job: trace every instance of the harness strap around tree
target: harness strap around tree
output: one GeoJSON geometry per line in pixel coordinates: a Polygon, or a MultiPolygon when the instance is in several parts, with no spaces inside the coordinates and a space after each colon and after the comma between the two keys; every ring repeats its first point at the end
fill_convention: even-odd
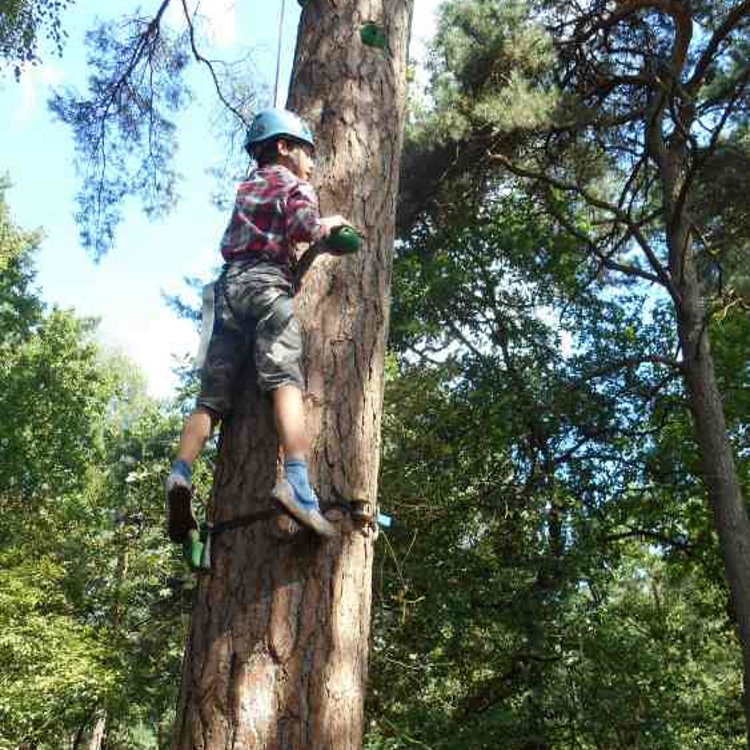
{"type": "MultiPolygon", "coordinates": [[[[211,567],[211,553],[212,539],[219,534],[239,528],[244,528],[260,521],[264,521],[285,513],[283,509],[271,506],[255,512],[244,514],[228,520],[216,523],[208,522],[201,525],[200,532],[194,531],[183,545],[183,554],[191,569],[197,571],[208,571],[211,567]]],[[[351,504],[341,501],[336,501],[329,503],[321,503],[321,510],[324,514],[328,510],[337,509],[350,514],[356,519],[358,514],[354,511],[351,504]]]]}
{"type": "MultiPolygon", "coordinates": [[[[242,515],[228,520],[216,523],[209,522],[205,524],[206,531],[210,534],[215,536],[223,532],[235,529],[249,526],[259,521],[267,520],[281,514],[286,512],[278,507],[270,507],[265,509],[242,515]]],[[[338,509],[346,512],[350,512],[350,506],[343,502],[334,502],[330,503],[320,503],[322,513],[332,509],[338,509]]]]}

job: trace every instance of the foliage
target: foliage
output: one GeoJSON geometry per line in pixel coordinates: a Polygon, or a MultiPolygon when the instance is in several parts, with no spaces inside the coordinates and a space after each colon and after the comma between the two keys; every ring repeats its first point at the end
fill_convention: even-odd
{"type": "Polygon", "coordinates": [[[458,0],[444,4],[432,53],[432,105],[411,122],[404,171],[403,242],[396,260],[393,343],[399,355],[399,377],[388,390],[383,497],[404,526],[383,561],[374,653],[371,747],[513,747],[536,750],[567,747],[744,747],[740,652],[731,636],[736,614],[727,594],[704,482],[682,371],[684,358],[693,356],[684,327],[685,308],[708,299],[698,336],[712,336],[714,361],[739,477],[747,490],[747,318],[742,314],[747,234],[744,228],[748,192],[744,188],[748,13],[743,4],[620,3],[494,2],[490,0],[458,0]],[[675,251],[677,227],[686,227],[693,243],[675,251]],[[684,283],[696,268],[701,298],[684,283]]]}
{"type": "Polygon", "coordinates": [[[40,40],[43,36],[56,47],[58,54],[61,54],[66,35],[60,19],[64,11],[75,0],[4,0],[0,5],[0,62],[13,66],[15,78],[19,79],[25,66],[39,62],[39,52],[40,40]]]}
{"type": "MultiPolygon", "coordinates": [[[[367,747],[493,748],[636,747],[744,747],[740,657],[734,638],[721,567],[703,493],[681,381],[655,355],[676,345],[669,309],[634,284],[613,295],[539,202],[502,187],[485,199],[452,183],[444,191],[451,198],[414,225],[397,256],[392,343],[400,355],[386,391],[382,498],[398,522],[381,555],[373,653],[374,680],[368,706],[373,725],[367,747]]],[[[715,331],[720,378],[740,384],[746,324],[727,339],[731,325],[715,331]]],[[[742,436],[745,389],[739,387],[726,406],[742,436]]]]}
{"type": "Polygon", "coordinates": [[[24,343],[5,346],[0,371],[0,411],[3,415],[3,457],[0,463],[0,494],[12,493],[21,501],[27,501],[45,488],[54,487],[63,492],[78,487],[85,477],[84,466],[102,452],[100,415],[109,402],[112,384],[97,362],[95,346],[88,339],[92,324],[76,319],[68,313],[55,310],[39,324],[33,334],[24,343]],[[46,395],[42,400],[38,395],[40,390],[46,395]]]}
{"type": "MultiPolygon", "coordinates": [[[[690,7],[697,27],[678,76],[669,57],[686,3],[581,3],[457,0],[444,6],[433,51],[431,101],[413,110],[404,171],[386,410],[381,498],[397,525],[379,543],[367,748],[556,750],[640,747],[652,750],[744,747],[740,653],[690,417],[674,354],[679,350],[663,193],[649,152],[648,133],[656,99],[664,142],[673,145],[685,129],[695,256],[708,305],[706,320],[730,438],[747,492],[750,323],[741,313],[747,290],[747,17],[735,4],[694,2],[690,7]]],[[[124,359],[107,355],[94,343],[95,324],[62,310],[45,311],[33,289],[33,251],[40,235],[15,227],[0,199],[0,748],[80,746],[97,716],[107,717],[107,749],[165,747],[176,693],[190,586],[162,530],[162,482],[179,425],[179,414],[147,399],[141,378],[124,359]]],[[[154,217],[169,209],[177,195],[175,116],[189,101],[186,75],[190,58],[203,63],[190,17],[184,34],[170,34],[160,24],[166,1],[156,16],[101,26],[88,37],[93,74],[88,96],[69,91],[54,100],[53,111],[74,129],[81,162],[95,165],[84,177],[79,220],[86,243],[100,256],[112,240],[123,198],[139,194],[154,217]]],[[[225,98],[239,123],[253,107],[252,91],[225,98]]],[[[210,482],[210,457],[196,476],[201,493],[210,482]]]]}
{"type": "MultiPolygon", "coordinates": [[[[3,448],[0,457],[0,558],[2,569],[0,613],[0,747],[31,745],[41,749],[60,747],[61,738],[84,738],[98,715],[107,716],[108,747],[131,747],[130,727],[139,722],[151,748],[164,739],[178,684],[185,611],[191,596],[178,555],[163,533],[162,483],[179,426],[180,416],[166,411],[145,396],[143,379],[123,357],[106,353],[93,342],[94,323],[57,309],[46,313],[32,290],[34,237],[11,225],[6,204],[0,201],[0,235],[9,270],[0,283],[3,316],[11,323],[0,334],[1,361],[0,370],[0,428],[3,448]]],[[[205,472],[197,476],[203,487],[205,472]]]]}
{"type": "Polygon", "coordinates": [[[161,20],[161,12],[153,19],[133,17],[125,34],[120,23],[104,24],[88,33],[89,63],[92,73],[89,79],[90,100],[83,99],[72,91],[55,95],[50,103],[52,113],[73,127],[81,165],[86,165],[76,218],[84,245],[92,248],[97,258],[111,245],[114,229],[121,217],[123,198],[140,194],[146,215],[154,217],[165,214],[174,202],[177,175],[172,167],[172,160],[177,147],[176,128],[169,115],[184,106],[189,97],[183,78],[188,58],[184,46],[162,29],[161,20]]]}
{"type": "Polygon", "coordinates": [[[32,254],[40,239],[39,232],[24,232],[13,224],[5,199],[5,192],[9,186],[9,181],[0,178],[0,328],[6,341],[19,340],[24,332],[39,319],[41,312],[41,303],[32,292],[30,285],[33,279],[32,254]]]}
{"type": "Polygon", "coordinates": [[[9,748],[47,740],[53,747],[62,727],[76,728],[86,721],[90,707],[97,704],[105,693],[115,688],[115,673],[106,665],[106,651],[91,629],[75,621],[60,590],[65,575],[61,563],[50,556],[19,560],[15,551],[1,555],[3,568],[0,578],[0,645],[3,666],[0,693],[0,747],[9,748]]]}
{"type": "Polygon", "coordinates": [[[82,244],[98,259],[111,248],[126,198],[139,197],[145,216],[159,219],[169,212],[179,199],[179,175],[173,161],[179,145],[176,117],[195,99],[187,78],[190,61],[197,62],[207,69],[223,109],[219,127],[230,141],[236,145],[238,130],[244,127],[256,102],[255,72],[246,60],[230,64],[206,58],[201,51],[200,18],[197,12],[190,13],[183,2],[184,30],[176,31],[165,24],[164,15],[171,0],[163,0],[153,17],[137,13],[115,21],[102,23],[87,34],[88,63],[91,73],[85,95],[71,88],[54,95],[49,104],[54,115],[71,128],[76,145],[81,184],[77,199],[79,209],[76,215],[82,244]]]}
{"type": "Polygon", "coordinates": [[[703,276],[705,294],[713,296],[718,310],[738,303],[743,286],[723,283],[744,256],[743,227],[747,204],[742,165],[746,158],[747,83],[748,10],[739,4],[624,2],[614,12],[602,1],[583,6],[546,0],[499,3],[488,0],[459,0],[444,4],[432,55],[433,110],[424,120],[417,151],[427,163],[414,176],[428,183],[419,191],[410,189],[408,170],[406,192],[423,195],[422,208],[431,211],[449,197],[441,194],[439,182],[464,178],[462,184],[485,194],[513,174],[525,190],[544,198],[547,210],[579,241],[579,250],[615,284],[623,283],[623,276],[661,286],[680,308],[674,280],[679,277],[680,254],[669,253],[669,228],[690,221],[696,258],[707,270],[703,276]],[[429,162],[453,153],[448,170],[431,172],[429,162]],[[685,175],[685,182],[671,187],[664,182],[667,174],[685,175]],[[680,167],[666,168],[667,160],[680,158],[680,167]]]}
{"type": "MultiPolygon", "coordinates": [[[[572,498],[566,516],[578,515],[576,524],[566,523],[565,551],[554,568],[543,506],[532,496],[518,506],[498,470],[509,463],[502,424],[486,412],[495,399],[486,391],[471,408],[447,380],[418,368],[389,386],[383,496],[398,525],[381,544],[373,645],[373,682],[367,705],[373,728],[366,747],[494,748],[567,747],[729,748],[744,747],[740,658],[727,608],[725,586],[693,551],[650,544],[648,536],[623,533],[623,514],[597,516],[572,498]]],[[[702,516],[701,534],[709,522],[702,516]]]]}

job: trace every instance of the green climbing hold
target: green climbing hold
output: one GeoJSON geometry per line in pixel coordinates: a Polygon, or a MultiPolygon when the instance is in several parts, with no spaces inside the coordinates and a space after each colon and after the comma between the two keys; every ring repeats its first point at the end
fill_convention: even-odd
{"type": "Polygon", "coordinates": [[[383,27],[374,22],[367,22],[362,25],[360,33],[361,39],[365,45],[382,49],[386,48],[386,35],[383,27]]]}
{"type": "Polygon", "coordinates": [[[201,540],[199,531],[196,529],[192,529],[188,532],[188,536],[183,545],[183,555],[190,568],[194,570],[200,570],[203,566],[204,543],[201,540]]]}
{"type": "Polygon", "coordinates": [[[350,254],[358,252],[361,248],[362,243],[359,234],[352,228],[348,226],[343,226],[332,229],[327,241],[328,248],[338,254],[350,254]]]}

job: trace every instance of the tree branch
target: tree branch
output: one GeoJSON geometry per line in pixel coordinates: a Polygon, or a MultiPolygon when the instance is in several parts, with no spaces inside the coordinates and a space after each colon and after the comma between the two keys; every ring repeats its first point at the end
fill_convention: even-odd
{"type": "Polygon", "coordinates": [[[606,375],[611,374],[623,369],[636,367],[642,364],[656,364],[671,368],[679,373],[683,372],[683,365],[677,360],[671,357],[660,355],[648,355],[646,356],[625,358],[609,363],[601,368],[583,375],[576,381],[575,387],[586,381],[602,377],[606,375]]]}
{"type": "MultiPolygon", "coordinates": [[[[680,297],[679,293],[665,269],[658,259],[655,252],[641,230],[640,226],[625,212],[616,205],[596,196],[581,186],[563,181],[545,173],[527,169],[513,162],[503,154],[490,152],[489,157],[491,161],[502,165],[515,174],[522,177],[545,183],[565,192],[572,192],[578,195],[588,204],[612,214],[620,222],[624,224],[643,251],[656,275],[658,282],[666,288],[675,303],[679,303],[680,297]]],[[[632,274],[642,277],[643,272],[632,274]]]]}
{"type": "Polygon", "coordinates": [[[599,119],[595,117],[589,119],[571,120],[552,125],[548,128],[543,128],[536,132],[541,134],[545,133],[558,134],[579,130],[586,128],[601,129],[607,129],[619,126],[624,125],[630,122],[634,122],[642,118],[645,112],[645,108],[639,107],[619,115],[614,115],[599,119]]]}
{"type": "MultiPolygon", "coordinates": [[[[163,0],[156,14],[148,24],[145,31],[139,35],[138,42],[134,48],[130,61],[112,89],[113,92],[110,98],[110,104],[114,101],[115,95],[120,89],[126,83],[140,61],[142,55],[147,48],[147,44],[154,35],[158,37],[162,17],[171,1],[172,0],[163,0]]],[[[109,108],[109,104],[106,112],[105,110],[105,118],[109,108]]]]}
{"type": "Polygon", "coordinates": [[[714,57],[729,34],[733,32],[742,20],[750,15],[750,0],[745,0],[731,10],[725,19],[713,35],[698,61],[696,65],[692,77],[685,87],[693,96],[702,83],[710,67],[714,61],[714,57]]]}
{"type": "Polygon", "coordinates": [[[693,545],[685,539],[668,537],[667,535],[660,532],[646,529],[632,528],[627,531],[604,536],[602,540],[606,543],[636,538],[647,541],[655,541],[661,544],[675,548],[688,555],[693,550],[693,545]]]}
{"type": "Polygon", "coordinates": [[[678,20],[685,17],[690,18],[689,13],[686,13],[683,3],[678,0],[628,0],[618,3],[618,8],[600,21],[594,24],[584,33],[577,35],[573,38],[572,43],[580,43],[585,41],[598,31],[605,30],[616,25],[621,21],[641,10],[655,10],[671,16],[678,20]]]}
{"type": "Polygon", "coordinates": [[[658,276],[633,265],[627,265],[614,260],[611,257],[620,245],[620,243],[609,253],[604,253],[594,240],[586,233],[576,227],[563,213],[558,211],[551,204],[548,208],[563,228],[586,245],[600,262],[600,267],[604,267],[610,270],[619,272],[625,275],[639,278],[651,283],[660,284],[661,282],[658,276]]]}
{"type": "Polygon", "coordinates": [[[213,66],[212,62],[203,56],[198,49],[195,37],[195,32],[193,20],[187,7],[186,0],[181,0],[182,7],[186,21],[188,25],[191,49],[196,60],[206,65],[212,78],[217,95],[219,99],[225,107],[237,117],[244,127],[248,127],[248,122],[242,113],[237,110],[225,97],[213,66]]]}

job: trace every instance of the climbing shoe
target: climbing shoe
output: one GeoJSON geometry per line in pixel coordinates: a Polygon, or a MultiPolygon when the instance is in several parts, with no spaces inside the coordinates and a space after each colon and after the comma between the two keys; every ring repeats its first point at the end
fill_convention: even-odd
{"type": "Polygon", "coordinates": [[[298,499],[292,486],[286,479],[282,479],[273,489],[272,496],[293,518],[319,535],[328,538],[340,536],[338,530],[321,513],[317,500],[313,494],[313,502],[309,503],[302,502],[298,499]]]}
{"type": "Polygon", "coordinates": [[[166,488],[168,519],[167,529],[170,540],[176,543],[184,543],[190,531],[199,528],[192,509],[192,489],[189,471],[189,467],[185,470],[183,462],[176,462],[171,471],[166,481],[166,488]]]}

